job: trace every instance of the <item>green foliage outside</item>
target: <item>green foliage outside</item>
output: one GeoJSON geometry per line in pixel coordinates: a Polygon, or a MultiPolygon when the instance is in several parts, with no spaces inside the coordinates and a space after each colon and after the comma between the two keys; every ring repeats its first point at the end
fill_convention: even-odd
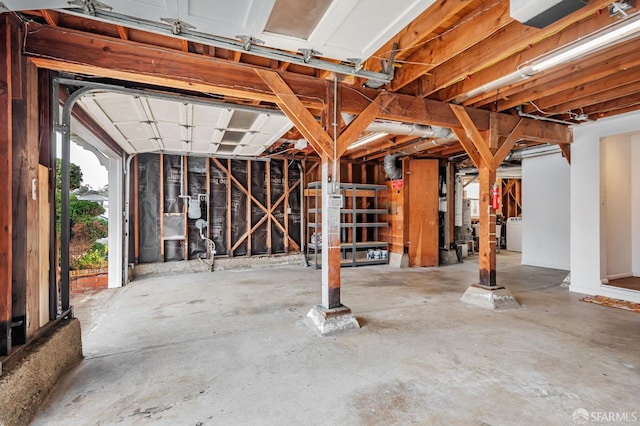
{"type": "MultiPolygon", "coordinates": [[[[98,239],[105,238],[108,234],[108,222],[98,216],[105,213],[104,208],[98,203],[85,200],[79,200],[76,194],[71,192],[69,209],[71,234],[70,243],[70,270],[101,268],[107,267],[107,246],[96,242],[98,239]]],[[[56,228],[59,236],[61,231],[61,160],[57,158],[56,171],[56,228]]],[[[70,190],[74,191],[87,186],[82,186],[82,171],[78,166],[72,163],[70,167],[70,190]]]]}

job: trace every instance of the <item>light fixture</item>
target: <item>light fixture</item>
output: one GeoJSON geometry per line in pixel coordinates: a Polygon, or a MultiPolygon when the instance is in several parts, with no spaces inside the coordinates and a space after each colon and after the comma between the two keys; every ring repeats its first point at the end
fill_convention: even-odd
{"type": "Polygon", "coordinates": [[[566,46],[519,67],[518,70],[463,94],[455,98],[453,102],[459,104],[467,100],[483,94],[492,92],[516,83],[558,65],[567,63],[585,56],[626,41],[640,31],[640,12],[631,16],[604,29],[574,42],[566,46]]]}
{"type": "Polygon", "coordinates": [[[348,147],[347,149],[350,150],[360,146],[362,146],[371,142],[382,138],[389,135],[387,134],[389,133],[372,133],[359,139],[348,147]]]}
{"type": "Polygon", "coordinates": [[[626,41],[627,37],[636,34],[640,29],[640,13],[636,15],[611,26],[606,29],[589,36],[555,52],[548,57],[533,62],[530,67],[535,72],[541,72],[557,65],[562,64],[601,50],[606,47],[626,41]]]}

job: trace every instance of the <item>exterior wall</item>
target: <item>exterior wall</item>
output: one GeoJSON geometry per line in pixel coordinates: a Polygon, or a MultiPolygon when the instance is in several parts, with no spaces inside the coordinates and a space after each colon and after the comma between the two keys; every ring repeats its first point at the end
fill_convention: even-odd
{"type": "Polygon", "coordinates": [[[568,163],[559,152],[522,158],[522,212],[523,216],[522,227],[522,264],[534,266],[570,270],[570,168],[568,163]]]}
{"type": "Polygon", "coordinates": [[[571,269],[571,291],[593,295],[602,295],[636,302],[640,302],[640,292],[603,286],[601,281],[606,270],[606,260],[600,243],[607,241],[600,236],[604,229],[600,226],[601,220],[600,200],[601,196],[600,167],[601,161],[600,144],[602,138],[614,135],[636,133],[640,132],[640,113],[630,113],[614,117],[584,124],[574,127],[574,140],[572,146],[571,187],[571,245],[570,249],[571,269]]]}

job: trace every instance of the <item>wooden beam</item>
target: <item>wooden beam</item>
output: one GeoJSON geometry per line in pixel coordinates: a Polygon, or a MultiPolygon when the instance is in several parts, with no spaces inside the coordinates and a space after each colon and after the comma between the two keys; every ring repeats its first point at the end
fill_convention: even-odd
{"type": "Polygon", "coordinates": [[[495,168],[493,163],[494,157],[489,148],[489,144],[480,133],[469,115],[463,106],[451,104],[451,108],[463,127],[483,161],[484,165],[495,171],[495,168]]]}
{"type": "Polygon", "coordinates": [[[122,40],[129,40],[129,32],[128,28],[118,25],[116,27],[119,35],[122,40]]]}
{"type": "Polygon", "coordinates": [[[570,166],[571,164],[571,146],[568,144],[560,144],[559,146],[561,150],[563,155],[567,161],[570,166]]]}
{"type": "MultiPolygon", "coordinates": [[[[640,71],[639,67],[599,81],[593,81],[575,88],[575,91],[564,91],[536,101],[536,106],[548,113],[561,114],[575,110],[579,110],[587,106],[598,104],[610,100],[632,95],[638,96],[640,92],[640,82],[634,80],[640,71]],[[540,106],[541,102],[544,106],[540,106]]],[[[531,106],[524,111],[532,112],[533,106],[531,106]]]]}
{"type": "Polygon", "coordinates": [[[337,141],[337,150],[338,158],[340,158],[348,148],[350,144],[354,142],[358,137],[371,123],[379,114],[379,112],[387,107],[395,98],[395,96],[384,96],[381,100],[379,95],[361,112],[347,127],[340,135],[337,141]]]}
{"type": "Polygon", "coordinates": [[[28,342],[33,338],[40,327],[40,268],[48,269],[46,264],[40,264],[39,249],[40,251],[39,203],[37,185],[39,178],[38,164],[39,160],[39,139],[40,127],[39,118],[38,69],[25,59],[25,74],[24,83],[26,95],[24,101],[26,109],[25,139],[26,143],[24,165],[22,172],[24,182],[22,187],[26,187],[26,228],[22,235],[26,242],[26,256],[22,260],[26,265],[26,337],[28,342]]]}
{"type": "Polygon", "coordinates": [[[60,18],[60,14],[54,10],[46,9],[39,10],[46,21],[49,25],[55,27],[59,25],[60,18]]]}
{"type": "Polygon", "coordinates": [[[472,140],[468,137],[466,132],[464,129],[456,128],[452,128],[452,130],[457,136],[461,146],[462,146],[476,167],[479,168],[483,166],[483,160],[481,156],[475,146],[472,140]]]}
{"type": "Polygon", "coordinates": [[[5,182],[0,187],[0,197],[3,201],[0,205],[0,356],[6,356],[11,352],[12,292],[12,266],[13,262],[12,255],[12,219],[13,215],[12,192],[12,139],[12,75],[11,22],[9,14],[0,15],[0,32],[3,36],[0,43],[0,182],[5,182]]]}
{"type": "MultiPolygon", "coordinates": [[[[37,66],[63,72],[73,72],[173,88],[276,103],[280,101],[265,81],[256,74],[257,68],[212,57],[185,52],[66,29],[54,28],[28,22],[24,50],[37,66]]],[[[350,88],[342,91],[341,104],[343,112],[360,114],[376,96],[395,96],[385,110],[380,112],[380,118],[410,123],[453,127],[460,125],[447,104],[443,102],[362,88],[350,88]]],[[[306,108],[322,109],[327,82],[292,73],[283,73],[280,77],[306,108]]],[[[530,128],[532,134],[524,134],[522,139],[552,143],[568,143],[572,138],[567,127],[561,124],[537,122],[537,126],[530,128]]],[[[487,130],[489,121],[489,111],[467,108],[469,113],[479,130],[487,130]]],[[[499,133],[506,136],[513,128],[519,118],[502,113],[500,120],[499,133]]]]}
{"type": "MultiPolygon", "coordinates": [[[[414,20],[405,27],[394,37],[386,43],[374,53],[373,58],[389,58],[394,45],[397,44],[396,60],[403,60],[409,56],[418,49],[422,48],[424,40],[429,37],[441,27],[442,23],[448,21],[453,18],[465,8],[468,7],[468,2],[461,1],[441,0],[430,6],[414,20]]],[[[377,65],[369,69],[381,70],[381,66],[377,65]]]]}
{"type": "MultiPolygon", "coordinates": [[[[588,89],[591,82],[618,76],[626,71],[640,66],[640,55],[635,44],[628,44],[615,49],[616,56],[611,57],[611,52],[603,53],[576,63],[569,66],[568,70],[565,68],[552,72],[543,73],[501,92],[501,96],[498,100],[497,108],[501,110],[510,108],[552,95],[557,92],[568,91],[579,88],[583,85],[588,89]]],[[[488,101],[484,101],[477,104],[481,106],[488,101]]],[[[525,111],[532,111],[525,107],[525,111]]]]}
{"type": "Polygon", "coordinates": [[[440,66],[432,70],[423,82],[424,97],[449,86],[485,68],[540,42],[546,38],[564,30],[575,22],[588,18],[607,6],[612,2],[609,0],[591,0],[588,5],[542,29],[531,27],[514,21],[510,24],[496,31],[481,42],[466,50],[464,54],[455,56],[440,66]]]}
{"type": "Polygon", "coordinates": [[[477,15],[453,27],[432,40],[407,59],[412,65],[397,69],[394,80],[390,83],[390,90],[395,91],[400,89],[449,59],[458,55],[467,50],[514,20],[509,15],[509,2],[494,2],[489,8],[482,5],[477,15]]]}
{"type": "MultiPolygon", "coordinates": [[[[474,73],[470,74],[471,78],[464,78],[456,83],[441,90],[438,94],[438,99],[444,101],[451,101],[461,94],[469,92],[518,70],[521,66],[578,39],[582,38],[610,24],[612,19],[605,13],[592,13],[585,19],[537,43],[528,46],[519,52],[474,73]]],[[[488,92],[484,97],[495,100],[495,92],[488,92]]],[[[478,100],[468,103],[464,101],[466,106],[478,100]]],[[[504,93],[501,89],[500,94],[504,93]]]]}
{"type": "Polygon", "coordinates": [[[334,156],[333,142],[329,136],[322,127],[305,107],[295,94],[276,72],[256,69],[256,73],[263,79],[278,98],[277,104],[294,124],[318,154],[324,153],[332,160],[334,156]]]}
{"type": "Polygon", "coordinates": [[[493,166],[493,170],[497,170],[497,169],[504,160],[508,154],[518,141],[524,130],[523,120],[520,120],[512,132],[502,144],[494,156],[493,166]]]}

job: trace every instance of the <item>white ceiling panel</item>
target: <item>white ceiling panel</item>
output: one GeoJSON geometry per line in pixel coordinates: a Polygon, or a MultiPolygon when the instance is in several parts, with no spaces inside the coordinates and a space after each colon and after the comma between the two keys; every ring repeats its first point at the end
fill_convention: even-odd
{"type": "Polygon", "coordinates": [[[292,127],[292,123],[284,115],[256,110],[232,109],[228,106],[193,104],[161,98],[150,98],[118,93],[94,93],[80,99],[79,103],[107,133],[129,153],[140,152],[161,151],[190,154],[259,155],[292,127]]]}
{"type": "MultiPolygon", "coordinates": [[[[436,0],[333,0],[327,8],[326,2],[295,0],[100,0],[112,8],[110,13],[136,18],[139,24],[144,26],[144,21],[166,24],[169,31],[170,21],[177,20],[183,22],[188,31],[238,40],[238,36],[250,36],[264,42],[267,47],[296,52],[300,49],[312,49],[321,53],[321,57],[345,60],[352,58],[367,59],[382,45],[433,3],[436,0]],[[274,32],[265,31],[268,22],[274,32]]],[[[5,5],[10,9],[69,8],[68,2],[55,0],[32,0],[28,1],[4,0],[5,5]]],[[[96,17],[86,14],[89,19],[113,20],[117,24],[115,17],[106,15],[96,17]]],[[[74,12],[79,13],[76,4],[74,12]]]]}
{"type": "Polygon", "coordinates": [[[115,123],[115,125],[122,135],[127,139],[131,141],[134,140],[146,139],[151,138],[155,136],[152,131],[149,125],[146,125],[140,122],[124,122],[120,123],[115,123]]]}
{"type": "Polygon", "coordinates": [[[337,51],[344,49],[357,53],[359,58],[365,59],[374,54],[376,50],[390,39],[434,1],[414,0],[367,0],[357,2],[349,12],[343,16],[343,20],[326,41],[325,48],[328,52],[337,51]]]}

